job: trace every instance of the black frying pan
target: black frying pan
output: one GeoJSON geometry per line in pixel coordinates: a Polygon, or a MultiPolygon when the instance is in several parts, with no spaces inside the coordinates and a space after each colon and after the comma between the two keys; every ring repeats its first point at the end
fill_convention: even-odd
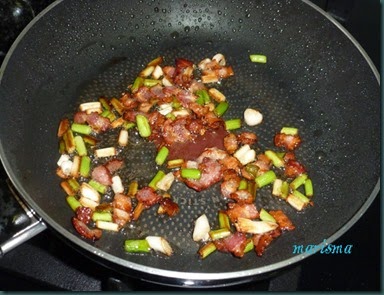
{"type": "MultiPolygon", "coordinates": [[[[238,283],[265,276],[308,257],[311,253],[293,254],[293,245],[319,245],[324,242],[332,243],[353,225],[373,201],[379,190],[380,156],[380,91],[378,74],[367,55],[349,34],[321,11],[306,1],[199,1],[93,1],[69,0],[55,2],[29,25],[14,44],[1,69],[0,156],[7,172],[22,197],[37,213],[51,229],[92,258],[127,275],[166,284],[187,286],[213,286],[238,283]],[[205,212],[212,221],[224,204],[217,196],[217,188],[198,194],[179,185],[172,192],[181,207],[181,214],[171,219],[159,218],[149,209],[132,230],[128,228],[119,233],[107,233],[96,243],[85,241],[73,229],[70,219],[73,214],[67,205],[55,171],[58,157],[56,132],[59,119],[74,110],[80,101],[95,99],[101,96],[118,96],[134,78],[139,70],[154,57],[161,55],[171,64],[176,57],[183,57],[197,62],[218,52],[224,53],[236,74],[222,85],[232,106],[227,117],[240,116],[246,107],[253,106],[262,110],[265,120],[256,130],[262,148],[272,147],[273,134],[284,125],[293,125],[299,128],[304,142],[296,154],[306,166],[315,186],[314,206],[299,214],[289,206],[269,197],[267,191],[258,193],[257,206],[269,209],[282,208],[296,225],[296,230],[275,240],[261,259],[252,254],[239,259],[218,252],[203,261],[196,256],[198,245],[191,240],[192,220],[205,212]],[[122,248],[123,240],[138,235],[157,234],[165,236],[177,251],[173,257],[167,258],[151,255],[128,255],[122,248]],[[247,57],[252,53],[263,53],[269,57],[266,65],[252,64],[247,57]]],[[[130,168],[145,182],[152,174],[153,152],[151,148],[129,155],[130,168]]]]}

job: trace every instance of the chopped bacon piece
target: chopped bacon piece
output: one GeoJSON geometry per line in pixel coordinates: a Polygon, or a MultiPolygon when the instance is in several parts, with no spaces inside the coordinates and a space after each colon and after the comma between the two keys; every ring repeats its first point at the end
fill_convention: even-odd
{"type": "Polygon", "coordinates": [[[224,151],[215,147],[212,148],[206,148],[197,159],[196,161],[199,163],[204,162],[202,161],[206,158],[213,160],[221,160],[227,157],[229,155],[224,151]]]}
{"type": "Polygon", "coordinates": [[[290,231],[295,229],[295,227],[290,219],[280,210],[275,210],[277,211],[269,211],[269,212],[279,225],[280,229],[290,231]]]}
{"type": "Polygon", "coordinates": [[[124,165],[124,161],[119,159],[112,159],[105,163],[105,166],[109,171],[112,174],[123,167],[124,165]]]}
{"type": "Polygon", "coordinates": [[[88,114],[87,118],[87,122],[92,128],[94,130],[97,132],[104,132],[108,130],[111,126],[111,123],[109,119],[103,117],[97,113],[95,112],[90,113],[92,114],[88,114]]]}
{"type": "Polygon", "coordinates": [[[112,185],[112,176],[110,171],[103,165],[99,165],[92,170],[91,177],[96,181],[104,185],[108,185],[106,186],[112,185]]]}
{"type": "Polygon", "coordinates": [[[239,146],[236,135],[232,133],[229,133],[224,139],[224,146],[225,148],[229,154],[233,154],[239,147],[239,146]]]}
{"type": "Polygon", "coordinates": [[[257,135],[251,132],[243,132],[237,136],[238,141],[243,144],[245,145],[246,144],[251,145],[256,143],[257,141],[257,135]]]}
{"type": "Polygon", "coordinates": [[[114,199],[112,203],[113,207],[116,208],[123,210],[127,212],[131,212],[132,210],[132,205],[131,198],[123,194],[119,193],[117,193],[116,195],[115,193],[114,199]]]}
{"type": "Polygon", "coordinates": [[[289,161],[290,160],[296,160],[296,156],[294,152],[286,152],[284,155],[283,159],[285,163],[289,161]]]}
{"type": "Polygon", "coordinates": [[[201,175],[200,179],[194,180],[196,179],[185,179],[184,181],[187,186],[199,192],[208,188],[222,179],[222,166],[216,161],[208,158],[204,158],[203,162],[198,165],[198,169],[201,171],[201,175]]]}
{"type": "Polygon", "coordinates": [[[226,198],[229,198],[232,193],[236,192],[239,186],[240,182],[240,178],[237,174],[235,170],[229,169],[230,170],[225,170],[223,173],[223,181],[221,184],[221,191],[222,195],[226,198]]]}
{"type": "Polygon", "coordinates": [[[233,254],[235,256],[240,258],[244,256],[244,250],[246,246],[247,242],[246,234],[238,232],[235,232],[229,236],[224,238],[213,241],[218,251],[223,252],[229,252],[233,254]]]}
{"type": "Polygon", "coordinates": [[[252,204],[254,201],[254,196],[247,190],[238,190],[231,194],[230,193],[230,198],[236,201],[237,203],[242,204],[252,204]]]}
{"type": "Polygon", "coordinates": [[[224,158],[218,161],[220,162],[218,163],[222,164],[224,169],[228,170],[232,170],[239,174],[241,173],[241,169],[242,165],[238,159],[233,156],[228,156],[224,158]]]}
{"type": "Polygon", "coordinates": [[[72,217],[71,221],[76,231],[84,238],[89,239],[93,241],[95,241],[101,238],[102,234],[102,230],[95,228],[96,229],[91,229],[83,222],[77,218],[76,217],[72,217]]]}
{"type": "Polygon", "coordinates": [[[92,209],[88,207],[80,206],[76,209],[75,214],[77,219],[85,223],[86,224],[88,224],[91,219],[92,213],[92,209]]]}
{"type": "Polygon", "coordinates": [[[133,94],[134,98],[138,100],[138,102],[148,102],[152,96],[152,94],[149,88],[145,86],[142,86],[137,90],[138,91],[133,94]]]}
{"type": "Polygon", "coordinates": [[[184,142],[189,141],[192,139],[191,132],[187,129],[186,125],[187,127],[188,120],[184,118],[180,118],[173,121],[172,120],[168,120],[164,122],[163,131],[163,136],[167,144],[171,144],[177,142],[184,142]]]}
{"type": "Polygon", "coordinates": [[[283,133],[277,133],[274,138],[274,142],[275,146],[279,147],[283,147],[288,150],[293,150],[298,147],[301,143],[301,137],[300,139],[299,135],[291,135],[283,133]]]}
{"type": "Polygon", "coordinates": [[[174,77],[176,72],[176,68],[172,66],[165,66],[162,68],[163,72],[167,77],[172,78],[174,77]]]}
{"type": "Polygon", "coordinates": [[[113,218],[113,222],[117,223],[119,227],[121,227],[131,220],[131,214],[126,211],[123,210],[118,208],[114,208],[112,218],[113,218]]]}
{"type": "Polygon", "coordinates": [[[162,198],[159,203],[162,207],[164,213],[165,213],[169,216],[174,216],[179,212],[179,208],[178,204],[174,202],[171,198],[162,198]]]}
{"type": "Polygon", "coordinates": [[[79,111],[75,113],[74,118],[74,123],[81,124],[83,124],[87,122],[87,120],[88,114],[84,111],[79,111]]]}
{"type": "Polygon", "coordinates": [[[257,255],[261,257],[263,254],[265,250],[275,238],[279,237],[282,233],[280,228],[276,228],[275,230],[262,234],[253,235],[253,237],[254,249],[257,255]]]}
{"type": "Polygon", "coordinates": [[[128,110],[132,110],[136,108],[138,105],[138,101],[134,98],[133,98],[127,93],[125,93],[120,99],[120,101],[124,107],[124,108],[128,110]]]}
{"type": "Polygon", "coordinates": [[[255,204],[243,204],[233,203],[229,203],[227,204],[228,210],[227,208],[226,212],[232,222],[235,223],[239,217],[250,219],[254,219],[259,217],[259,212],[258,212],[255,204]]]}
{"type": "Polygon", "coordinates": [[[271,160],[264,154],[258,154],[257,157],[257,161],[256,159],[255,165],[259,167],[259,169],[257,173],[259,175],[269,170],[270,170],[271,164],[271,160]]]}
{"type": "Polygon", "coordinates": [[[157,203],[161,200],[162,197],[156,193],[154,189],[150,187],[144,187],[137,192],[136,197],[138,201],[142,203],[147,207],[149,207],[157,203]]]}
{"type": "Polygon", "coordinates": [[[288,160],[288,161],[285,165],[285,170],[284,172],[286,176],[290,178],[294,178],[306,172],[306,170],[302,164],[295,160],[288,160]]]}
{"type": "Polygon", "coordinates": [[[166,96],[165,95],[163,92],[163,87],[160,85],[158,84],[150,88],[150,92],[154,98],[158,99],[162,99],[166,96]]]}

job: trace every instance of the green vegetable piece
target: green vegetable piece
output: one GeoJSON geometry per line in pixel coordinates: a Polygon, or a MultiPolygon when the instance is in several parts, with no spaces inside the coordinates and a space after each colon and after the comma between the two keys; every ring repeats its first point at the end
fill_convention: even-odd
{"type": "Polygon", "coordinates": [[[203,89],[195,91],[197,96],[198,96],[198,100],[200,99],[202,102],[202,104],[206,104],[210,103],[211,100],[209,94],[207,90],[203,89]]]}
{"type": "Polygon", "coordinates": [[[217,248],[213,242],[210,242],[204,245],[198,250],[198,255],[199,253],[200,258],[204,259],[205,258],[211,254],[216,251],[217,248]]]}
{"type": "Polygon", "coordinates": [[[247,241],[247,243],[244,249],[244,253],[247,253],[254,249],[254,246],[252,238],[248,238],[247,241]]]}
{"type": "Polygon", "coordinates": [[[274,171],[272,170],[270,170],[256,177],[255,179],[256,185],[257,183],[258,188],[260,188],[272,183],[276,178],[276,175],[274,171]]]}
{"type": "Polygon", "coordinates": [[[266,63],[267,61],[267,57],[265,55],[259,54],[252,54],[250,55],[249,56],[249,57],[251,61],[251,62],[262,63],[266,63]]]}
{"type": "Polygon", "coordinates": [[[71,126],[71,130],[74,132],[86,135],[88,135],[92,133],[92,129],[89,125],[85,124],[83,124],[73,123],[71,126]]]}
{"type": "Polygon", "coordinates": [[[161,147],[156,156],[155,161],[157,165],[161,165],[165,162],[167,158],[169,153],[169,149],[165,146],[164,146],[162,147],[161,147]]]}
{"type": "Polygon", "coordinates": [[[68,204],[73,211],[76,211],[77,208],[81,206],[81,203],[77,200],[75,196],[71,195],[70,195],[66,197],[66,200],[68,204]]]}
{"type": "Polygon", "coordinates": [[[214,112],[216,115],[216,116],[220,117],[224,115],[227,110],[229,106],[228,102],[224,101],[221,102],[215,107],[214,112]]]}
{"type": "Polygon", "coordinates": [[[87,155],[87,151],[84,140],[83,139],[80,135],[78,135],[74,137],[75,145],[77,152],[79,156],[83,156],[87,155]]]}
{"type": "Polygon", "coordinates": [[[149,253],[151,249],[147,241],[148,240],[142,239],[144,240],[137,240],[131,239],[133,240],[125,240],[124,245],[124,249],[126,252],[133,253],[149,253]]]}
{"type": "Polygon", "coordinates": [[[313,191],[313,187],[312,180],[308,178],[305,180],[304,187],[305,191],[305,195],[308,197],[312,197],[314,192],[313,191]]]}
{"type": "Polygon", "coordinates": [[[107,186],[104,185],[100,183],[93,179],[91,179],[88,183],[88,184],[99,192],[103,194],[105,194],[107,190],[107,186]]]}
{"type": "Polygon", "coordinates": [[[244,179],[241,179],[239,184],[238,189],[239,190],[247,189],[248,185],[248,181],[244,179]]]}
{"type": "Polygon", "coordinates": [[[286,199],[288,197],[289,191],[289,183],[287,181],[283,181],[281,188],[281,195],[280,197],[284,199],[286,199]]]}
{"type": "Polygon", "coordinates": [[[274,166],[279,168],[284,167],[284,162],[274,151],[270,150],[266,150],[265,153],[265,154],[272,162],[272,163],[274,166]]]}
{"type": "Polygon", "coordinates": [[[146,116],[139,114],[137,115],[136,116],[136,123],[140,136],[145,138],[150,136],[151,134],[151,128],[149,124],[149,122],[146,116]]]}
{"type": "Polygon", "coordinates": [[[150,187],[156,190],[157,188],[156,186],[159,181],[165,176],[165,173],[162,171],[160,169],[152,179],[148,185],[150,187]]]}
{"type": "Polygon", "coordinates": [[[209,233],[211,240],[215,240],[227,237],[228,236],[232,233],[231,232],[228,228],[221,228],[219,229],[211,230],[209,233]]]}
{"type": "Polygon", "coordinates": [[[80,167],[79,172],[81,176],[86,178],[89,177],[91,164],[91,160],[90,157],[86,156],[82,156],[81,159],[80,163],[80,167]]]}
{"type": "Polygon", "coordinates": [[[289,135],[297,135],[298,133],[298,128],[292,127],[283,127],[280,132],[281,133],[283,133],[289,135]]]}
{"type": "Polygon", "coordinates": [[[310,200],[303,194],[299,191],[297,190],[295,190],[291,193],[295,196],[301,200],[302,202],[306,204],[309,203],[310,200]]]}
{"type": "Polygon", "coordinates": [[[218,217],[219,227],[221,228],[225,228],[230,230],[231,227],[230,224],[229,216],[223,211],[219,211],[218,213],[218,217]]]}
{"type": "Polygon", "coordinates": [[[142,86],[144,82],[144,78],[140,77],[137,77],[134,82],[131,88],[131,91],[134,92],[132,93],[137,92],[138,89],[142,86]]]}
{"type": "Polygon", "coordinates": [[[67,183],[68,181],[68,183],[75,192],[77,192],[79,190],[80,186],[80,185],[76,179],[75,178],[72,178],[68,179],[67,183]]]}
{"type": "Polygon", "coordinates": [[[241,120],[242,119],[229,119],[231,120],[226,120],[225,122],[225,126],[226,130],[233,130],[241,128],[242,125],[241,120]]]}
{"type": "Polygon", "coordinates": [[[112,222],[113,220],[111,212],[103,211],[94,211],[92,215],[92,220],[96,222],[97,221],[99,220],[102,221],[112,222]]]}
{"type": "Polygon", "coordinates": [[[263,207],[260,211],[260,219],[263,221],[267,221],[276,223],[276,221],[273,216],[268,213],[263,207]]]}
{"type": "Polygon", "coordinates": [[[196,179],[200,179],[201,177],[201,171],[199,169],[195,168],[182,168],[181,171],[181,175],[183,178],[196,179]]]}
{"type": "Polygon", "coordinates": [[[301,185],[303,185],[308,177],[306,174],[302,174],[298,176],[290,183],[290,188],[294,190],[298,189],[301,185]]]}

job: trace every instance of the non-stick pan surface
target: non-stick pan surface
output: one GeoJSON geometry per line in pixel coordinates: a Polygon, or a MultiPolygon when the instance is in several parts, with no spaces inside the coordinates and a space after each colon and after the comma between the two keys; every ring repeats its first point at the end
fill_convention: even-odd
{"type": "MultiPolygon", "coordinates": [[[[362,215],[378,192],[380,164],[380,94],[377,71],[361,48],[345,30],[307,2],[297,1],[136,1],[94,1],[71,0],[56,2],[28,26],[15,43],[1,68],[0,156],[9,176],[24,199],[52,229],[100,262],[134,276],[174,285],[186,284],[212,286],[230,281],[237,282],[262,275],[299,261],[312,253],[293,254],[293,245],[318,245],[324,242],[332,243],[362,215]],[[158,217],[151,209],[132,227],[127,227],[119,233],[105,233],[101,240],[93,243],[80,238],[70,223],[72,213],[66,203],[55,172],[58,157],[56,133],[59,120],[63,115],[73,112],[80,101],[93,100],[101,96],[118,97],[146,63],[161,54],[170,65],[176,57],[183,57],[197,62],[218,52],[223,53],[234,69],[235,76],[222,83],[221,87],[231,105],[227,117],[241,117],[244,109],[249,106],[260,109],[264,116],[263,124],[255,128],[261,149],[272,147],[272,136],[284,125],[298,126],[303,142],[296,154],[308,169],[315,186],[314,206],[299,214],[285,203],[271,197],[267,190],[260,191],[257,198],[257,208],[276,209],[281,207],[296,225],[296,230],[285,234],[273,242],[261,259],[252,254],[240,259],[217,252],[205,260],[198,259],[196,252],[199,246],[191,240],[193,220],[204,212],[214,224],[217,210],[224,206],[217,187],[199,194],[178,183],[171,192],[181,209],[179,215],[173,218],[158,217]],[[125,238],[144,237],[149,234],[165,236],[175,249],[175,255],[168,258],[151,255],[130,255],[124,252],[122,245],[125,238]],[[268,55],[268,64],[252,64],[248,57],[252,52],[268,55]]],[[[153,175],[154,148],[147,144],[137,145],[133,141],[126,160],[129,169],[144,183],[153,175]]]]}

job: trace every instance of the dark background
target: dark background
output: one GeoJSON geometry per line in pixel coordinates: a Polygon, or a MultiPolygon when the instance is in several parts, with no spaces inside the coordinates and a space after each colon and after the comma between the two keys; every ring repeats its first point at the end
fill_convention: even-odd
{"type": "MultiPolygon", "coordinates": [[[[306,259],[298,266],[294,266],[280,276],[269,281],[245,284],[224,289],[242,291],[270,290],[279,291],[287,290],[310,291],[381,291],[381,243],[380,196],[378,196],[372,205],[359,221],[346,233],[333,244],[338,245],[353,245],[352,254],[327,255],[318,253],[306,259]]],[[[0,290],[88,290],[92,291],[111,290],[176,290],[176,288],[156,286],[140,282],[122,282],[117,275],[86,259],[66,245],[52,233],[45,231],[0,259],[0,290]]],[[[325,10],[342,24],[358,41],[368,54],[380,72],[380,56],[381,34],[380,28],[381,12],[380,0],[313,0],[312,2],[325,10]]],[[[4,58],[10,46],[24,27],[42,10],[53,1],[49,0],[0,0],[0,64],[4,58]]],[[[20,210],[6,188],[6,174],[0,164],[0,202],[6,203],[7,210],[0,212],[0,221],[6,229],[15,221],[12,216],[20,210]]]]}

